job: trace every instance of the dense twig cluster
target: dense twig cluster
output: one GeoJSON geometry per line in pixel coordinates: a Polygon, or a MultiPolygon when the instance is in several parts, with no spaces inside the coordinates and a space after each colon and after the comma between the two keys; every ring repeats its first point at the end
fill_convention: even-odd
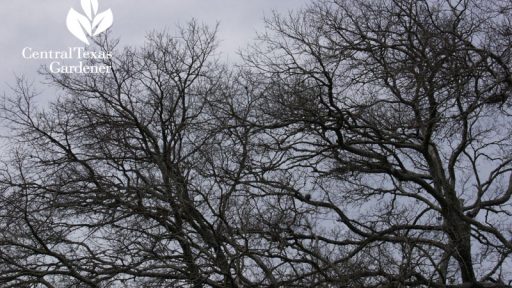
{"type": "Polygon", "coordinates": [[[115,52],[112,59],[91,59],[113,67],[109,75],[46,75],[65,95],[43,110],[34,106],[35,91],[21,79],[14,96],[5,99],[1,116],[14,133],[8,157],[3,158],[0,177],[0,284],[5,287],[511,287],[512,221],[510,203],[512,192],[512,131],[510,114],[512,5],[510,1],[459,0],[409,0],[361,1],[328,0],[316,2],[307,8],[287,16],[276,15],[267,20],[269,29],[244,55],[243,67],[230,67],[221,63],[216,56],[216,30],[191,22],[175,35],[152,33],[144,47],[120,50],[108,39],[97,40],[98,49],[115,52]]]}

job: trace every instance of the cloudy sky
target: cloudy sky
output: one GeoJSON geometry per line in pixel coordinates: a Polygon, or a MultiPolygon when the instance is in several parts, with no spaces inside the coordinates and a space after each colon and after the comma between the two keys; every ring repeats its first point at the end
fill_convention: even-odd
{"type": "MultiPolygon", "coordinates": [[[[301,7],[309,0],[152,0],[148,1],[134,0],[99,0],[99,12],[111,8],[114,15],[114,23],[111,29],[113,35],[121,38],[121,45],[140,45],[144,40],[145,34],[150,31],[166,29],[170,31],[179,23],[183,23],[193,18],[210,25],[220,22],[220,37],[221,43],[220,50],[226,54],[231,59],[235,58],[237,49],[244,47],[255,37],[255,30],[261,31],[263,27],[263,16],[270,15],[273,10],[284,13],[301,7]]],[[[24,60],[20,54],[24,47],[30,47],[36,50],[64,50],[68,47],[84,46],[66,29],[66,16],[71,7],[78,11],[82,11],[80,0],[0,0],[0,63],[2,67],[0,71],[0,90],[3,94],[13,82],[15,74],[22,74],[39,82],[36,72],[39,66],[50,62],[41,60],[24,60]]]]}

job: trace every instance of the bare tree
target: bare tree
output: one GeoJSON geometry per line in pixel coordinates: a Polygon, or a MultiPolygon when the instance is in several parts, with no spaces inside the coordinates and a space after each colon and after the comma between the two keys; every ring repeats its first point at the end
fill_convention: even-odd
{"type": "Polygon", "coordinates": [[[511,3],[507,1],[488,2],[475,0],[447,1],[353,1],[334,0],[317,2],[304,10],[286,17],[276,15],[268,20],[269,30],[245,57],[256,75],[253,81],[260,83],[258,118],[251,122],[264,136],[259,189],[269,186],[265,194],[277,189],[296,199],[305,208],[274,207],[276,211],[287,212],[310,208],[306,218],[316,223],[306,234],[293,231],[285,245],[302,253],[288,262],[307,264],[308,271],[326,283],[344,283],[340,279],[358,279],[363,282],[348,285],[371,287],[503,287],[510,280],[512,243],[510,197],[512,193],[510,108],[511,74],[511,3]],[[284,170],[281,180],[264,171],[265,167],[284,170]],[[353,269],[339,271],[342,263],[352,265],[353,269]]]}
{"type": "Polygon", "coordinates": [[[246,54],[243,67],[228,67],[217,59],[215,30],[191,22],[175,35],[152,33],[143,48],[117,49],[115,42],[100,39],[97,48],[115,52],[112,60],[99,60],[112,67],[112,74],[62,75],[46,74],[64,95],[44,109],[36,108],[34,88],[20,78],[14,96],[6,98],[0,115],[13,132],[8,158],[3,156],[0,180],[0,284],[7,287],[510,287],[512,222],[510,200],[512,194],[511,115],[510,111],[512,3],[502,0],[490,4],[483,0],[398,0],[366,1],[322,0],[287,16],[273,15],[267,22],[269,28],[246,54]]]}
{"type": "Polygon", "coordinates": [[[224,73],[230,73],[215,59],[216,31],[192,22],[175,35],[151,33],[144,48],[119,50],[111,41],[100,40],[98,49],[115,50],[115,57],[103,64],[112,65],[112,73],[105,76],[96,74],[48,74],[52,83],[66,93],[46,110],[37,109],[33,104],[34,92],[22,79],[18,82],[17,97],[7,98],[3,108],[3,116],[16,134],[11,152],[14,156],[2,169],[0,260],[0,282],[3,287],[196,287],[236,287],[236,278],[232,272],[237,252],[226,238],[230,233],[226,224],[231,209],[229,195],[223,192],[230,185],[216,181],[212,167],[219,165],[226,145],[236,137],[226,133],[224,120],[212,109],[229,97],[230,88],[224,73]]]}

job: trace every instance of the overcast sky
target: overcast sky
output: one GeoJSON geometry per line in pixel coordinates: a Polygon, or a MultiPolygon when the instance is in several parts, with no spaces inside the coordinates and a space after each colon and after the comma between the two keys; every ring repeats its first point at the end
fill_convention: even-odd
{"type": "MultiPolygon", "coordinates": [[[[255,30],[261,31],[263,27],[263,17],[269,14],[274,10],[284,13],[301,7],[309,0],[151,0],[147,1],[135,0],[99,0],[99,12],[111,8],[114,15],[114,23],[111,29],[113,35],[121,38],[121,45],[140,45],[144,40],[145,34],[149,31],[166,29],[170,31],[179,23],[183,23],[193,18],[210,25],[220,22],[220,29],[219,34],[221,42],[220,50],[233,59],[238,48],[245,47],[255,36],[255,30]]],[[[39,66],[50,61],[42,61],[26,60],[22,58],[21,52],[24,47],[30,47],[36,50],[64,50],[68,47],[84,46],[81,42],[68,32],[66,25],[66,17],[70,7],[82,12],[80,0],[0,0],[0,63],[2,67],[0,71],[0,91],[4,92],[7,88],[6,84],[13,84],[14,74],[23,74],[38,81],[36,72],[39,66]]]]}

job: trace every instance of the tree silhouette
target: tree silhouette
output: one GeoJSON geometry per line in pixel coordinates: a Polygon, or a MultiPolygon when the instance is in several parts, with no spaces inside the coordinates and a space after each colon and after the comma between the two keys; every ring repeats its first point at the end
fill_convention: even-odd
{"type": "Polygon", "coordinates": [[[44,109],[35,107],[36,88],[19,78],[14,95],[5,99],[0,116],[13,134],[0,171],[0,283],[6,287],[510,287],[512,238],[510,199],[512,193],[510,103],[511,80],[511,3],[507,1],[460,0],[400,0],[366,1],[323,0],[286,16],[276,14],[266,20],[268,28],[243,55],[243,65],[236,67],[221,62],[217,56],[216,30],[191,22],[174,34],[151,33],[143,47],[119,49],[114,41],[98,37],[96,48],[113,52],[113,59],[91,59],[91,64],[111,65],[111,74],[45,74],[63,95],[44,109]]]}

